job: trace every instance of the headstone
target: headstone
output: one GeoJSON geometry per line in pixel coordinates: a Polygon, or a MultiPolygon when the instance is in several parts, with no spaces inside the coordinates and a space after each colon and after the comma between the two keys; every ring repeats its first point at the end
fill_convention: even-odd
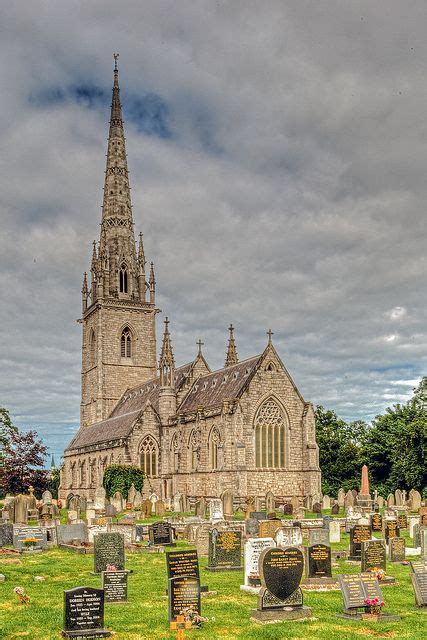
{"type": "Polygon", "coordinates": [[[244,548],[244,587],[256,588],[261,586],[258,563],[261,552],[266,548],[275,547],[275,541],[271,538],[259,538],[255,539],[251,539],[246,542],[244,548]]]}
{"type": "Polygon", "coordinates": [[[209,534],[208,570],[213,571],[238,570],[242,568],[241,563],[241,556],[242,536],[241,531],[226,530],[222,531],[215,528],[212,528],[209,534]]]}
{"type": "Polygon", "coordinates": [[[169,617],[169,621],[174,621],[179,614],[185,609],[190,609],[200,615],[201,611],[200,584],[200,578],[192,576],[179,576],[174,578],[170,578],[168,582],[169,617]]]}
{"type": "Polygon", "coordinates": [[[142,503],[141,507],[142,509],[144,519],[148,518],[151,516],[152,510],[152,504],[150,500],[149,499],[145,499],[142,503]]]}
{"type": "Polygon", "coordinates": [[[205,523],[198,526],[196,533],[196,541],[195,539],[197,551],[199,557],[204,556],[208,556],[209,546],[209,532],[211,528],[211,524],[205,524],[205,523]]]}
{"type": "Polygon", "coordinates": [[[122,534],[116,533],[102,533],[94,536],[94,573],[99,574],[106,570],[108,564],[119,570],[125,570],[124,538],[122,534]]]}
{"type": "Polygon", "coordinates": [[[215,499],[217,498],[209,500],[209,519],[213,522],[222,521],[224,518],[223,507],[221,499],[215,499]]]}
{"type": "Polygon", "coordinates": [[[50,491],[47,490],[42,493],[42,500],[44,504],[52,504],[52,499],[53,501],[52,495],[50,491]]]}
{"type": "Polygon", "coordinates": [[[329,496],[328,495],[324,495],[322,501],[322,509],[327,510],[329,510],[331,507],[331,500],[329,496]]]}
{"type": "Polygon", "coordinates": [[[416,523],[413,527],[413,544],[414,548],[418,548],[421,547],[421,528],[419,523],[416,523]]]}
{"type": "Polygon", "coordinates": [[[24,495],[20,494],[15,497],[14,503],[14,519],[15,523],[27,524],[28,520],[28,497],[24,495]]]}
{"type": "Polygon", "coordinates": [[[287,516],[292,515],[293,515],[294,509],[293,505],[289,502],[285,502],[283,505],[282,509],[283,511],[283,515],[287,516]]]}
{"type": "Polygon", "coordinates": [[[182,495],[178,493],[173,497],[172,508],[173,511],[179,513],[184,511],[182,495]]]}
{"type": "Polygon", "coordinates": [[[106,497],[106,491],[103,486],[99,487],[95,490],[94,506],[92,507],[96,510],[100,510],[102,511],[105,509],[106,497]]]}
{"type": "MultiPolygon", "coordinates": [[[[109,503],[111,504],[106,504],[105,509],[105,517],[108,518],[116,518],[118,511],[117,507],[115,504],[109,503]]],[[[91,512],[96,514],[96,510],[90,510],[93,511],[91,512]]]]}
{"type": "Polygon", "coordinates": [[[386,570],[386,545],[385,540],[368,540],[362,541],[361,558],[361,567],[362,571],[367,571],[375,569],[379,569],[386,570]]]}
{"type": "Polygon", "coordinates": [[[142,505],[142,496],[140,492],[136,490],[133,502],[134,509],[140,509],[142,505]]]}
{"type": "Polygon", "coordinates": [[[13,545],[13,523],[4,523],[0,525],[0,547],[5,546],[9,546],[13,545]]]}
{"type": "Polygon", "coordinates": [[[135,527],[135,542],[142,542],[144,538],[143,539],[144,531],[144,526],[139,524],[138,523],[135,527]]]}
{"type": "Polygon", "coordinates": [[[156,517],[164,517],[166,509],[165,510],[165,505],[163,501],[164,500],[157,500],[155,504],[155,513],[156,517]]]}
{"type": "Polygon", "coordinates": [[[100,637],[107,637],[111,634],[104,629],[104,591],[101,589],[96,589],[88,587],[80,587],[64,591],[64,628],[61,634],[66,637],[82,639],[100,637]]]}
{"type": "Polygon", "coordinates": [[[291,546],[297,546],[302,545],[302,532],[300,527],[283,527],[277,530],[275,538],[277,546],[284,548],[291,546]]]}
{"type": "Polygon", "coordinates": [[[415,573],[411,573],[411,580],[414,591],[415,596],[416,606],[423,607],[427,606],[427,572],[419,572],[415,573]]]}
{"type": "Polygon", "coordinates": [[[337,501],[340,508],[344,508],[345,504],[345,496],[346,496],[345,492],[343,488],[340,488],[338,492],[337,501]]]}
{"type": "Polygon", "coordinates": [[[169,580],[173,578],[187,576],[199,578],[199,573],[198,556],[196,550],[179,550],[175,551],[171,551],[166,554],[166,558],[168,575],[169,580]]]}
{"type": "Polygon", "coordinates": [[[407,515],[405,514],[399,514],[398,517],[398,523],[399,529],[406,529],[408,528],[408,524],[407,515]]]}
{"type": "Polygon", "coordinates": [[[259,537],[264,538],[275,538],[276,533],[277,529],[281,527],[281,520],[277,519],[272,519],[270,520],[264,520],[259,522],[259,537]]]}
{"type": "Polygon", "coordinates": [[[226,519],[232,519],[234,513],[233,504],[233,492],[230,490],[225,490],[222,496],[222,505],[224,517],[226,519]]]}
{"type": "Polygon", "coordinates": [[[343,597],[344,605],[344,611],[346,614],[353,615],[357,609],[365,607],[365,599],[370,598],[379,597],[381,602],[383,599],[377,578],[369,572],[358,574],[340,574],[338,577],[343,597]]]}
{"type": "Polygon", "coordinates": [[[410,562],[411,570],[416,573],[422,573],[427,572],[427,559],[422,559],[424,560],[412,561],[410,562]]]}
{"type": "Polygon", "coordinates": [[[253,518],[259,520],[257,521],[266,520],[267,518],[267,512],[265,511],[255,511],[250,513],[250,518],[253,518]]]}
{"type": "Polygon", "coordinates": [[[258,595],[258,608],[251,611],[251,620],[264,623],[289,619],[297,619],[311,616],[311,609],[303,606],[302,592],[300,586],[304,564],[304,559],[302,551],[294,546],[286,549],[268,548],[263,550],[259,559],[259,572],[262,586],[258,595]]]}
{"type": "Polygon", "coordinates": [[[35,527],[21,527],[19,528],[15,527],[13,533],[13,544],[14,548],[20,551],[46,549],[47,547],[47,536],[46,529],[35,527]]]}
{"type": "Polygon", "coordinates": [[[332,578],[331,550],[329,546],[324,544],[315,544],[307,548],[306,576],[310,579],[327,578],[332,578]]]}
{"type": "Polygon", "coordinates": [[[411,490],[410,494],[411,502],[411,510],[413,511],[417,511],[421,506],[422,498],[420,493],[416,490],[411,490]]]}
{"type": "Polygon", "coordinates": [[[402,491],[398,489],[397,488],[394,495],[395,497],[395,505],[398,506],[402,506],[403,504],[403,498],[402,491]]]}
{"type": "Polygon", "coordinates": [[[205,518],[206,514],[206,501],[204,497],[201,497],[196,503],[195,511],[195,515],[200,517],[205,518]]]}
{"type": "Polygon", "coordinates": [[[124,507],[124,503],[122,494],[119,492],[115,492],[113,496],[110,499],[110,504],[114,506],[117,512],[119,512],[123,511],[124,507]]]}
{"type": "Polygon", "coordinates": [[[362,542],[370,540],[371,536],[371,529],[370,525],[362,524],[356,524],[350,531],[350,559],[361,559],[362,542]]]}
{"type": "Polygon", "coordinates": [[[344,507],[346,511],[347,511],[349,507],[354,507],[355,503],[355,500],[352,492],[350,491],[349,490],[345,496],[344,507]]]}
{"type": "Polygon", "coordinates": [[[329,522],[329,542],[332,543],[339,543],[341,539],[341,534],[340,525],[339,521],[333,520],[329,522]]]}
{"type": "Polygon", "coordinates": [[[251,513],[255,511],[255,497],[253,496],[249,496],[246,498],[245,505],[245,519],[249,518],[251,513]]]}
{"type": "Polygon", "coordinates": [[[246,520],[245,521],[245,527],[246,535],[249,536],[253,537],[257,537],[259,532],[259,520],[255,518],[250,518],[246,520]]]}
{"type": "Polygon", "coordinates": [[[104,590],[106,602],[123,602],[127,601],[127,591],[128,587],[127,583],[128,579],[128,571],[124,570],[119,570],[115,571],[106,571],[102,572],[102,586],[104,590]]]}
{"type": "Polygon", "coordinates": [[[383,528],[383,518],[381,514],[377,513],[370,515],[370,519],[372,531],[378,532],[382,532],[383,528]]]}
{"type": "Polygon", "coordinates": [[[67,515],[67,522],[70,524],[76,523],[78,519],[78,512],[75,510],[68,510],[67,515]]]}
{"type": "Polygon", "coordinates": [[[123,536],[125,546],[130,546],[134,543],[135,539],[135,530],[134,526],[132,526],[125,524],[113,523],[109,525],[109,532],[122,534],[123,536]]]}
{"type": "Polygon", "coordinates": [[[81,542],[88,542],[88,528],[86,523],[79,523],[77,524],[57,525],[56,530],[57,536],[57,540],[58,544],[69,544],[74,541],[81,542]]]}
{"type": "Polygon", "coordinates": [[[395,506],[395,498],[393,494],[389,494],[386,501],[387,507],[395,506]]]}
{"type": "Polygon", "coordinates": [[[275,499],[274,494],[270,491],[266,493],[265,501],[265,505],[267,513],[270,513],[275,512],[275,499]]]}
{"type": "Polygon", "coordinates": [[[106,533],[108,532],[106,523],[103,525],[94,525],[88,526],[88,541],[93,544],[95,536],[102,533],[106,533]]]}
{"type": "Polygon", "coordinates": [[[427,527],[420,527],[420,540],[421,554],[422,558],[426,558],[427,556],[427,527]]]}
{"type": "Polygon", "coordinates": [[[413,532],[415,524],[419,524],[419,517],[417,516],[408,516],[408,523],[409,535],[412,540],[414,536],[414,534],[413,532]]]}
{"type": "Polygon", "coordinates": [[[127,502],[131,503],[131,505],[135,505],[134,504],[135,497],[137,492],[134,484],[132,484],[128,492],[127,502]]]}
{"type": "Polygon", "coordinates": [[[398,537],[400,537],[400,532],[397,521],[396,519],[386,519],[384,523],[385,538],[387,543],[389,538],[398,537]]]}
{"type": "Polygon", "coordinates": [[[394,538],[389,538],[388,545],[389,543],[389,556],[390,562],[403,562],[405,559],[405,542],[404,538],[398,537],[394,538]]]}
{"type": "Polygon", "coordinates": [[[329,533],[328,529],[320,528],[314,529],[309,529],[309,547],[317,544],[324,544],[329,545],[329,533]]]}
{"type": "Polygon", "coordinates": [[[334,515],[338,515],[339,513],[340,507],[338,503],[339,502],[337,502],[333,504],[331,508],[331,514],[334,515]]]}
{"type": "Polygon", "coordinates": [[[317,514],[321,514],[322,510],[322,506],[320,502],[315,502],[312,507],[312,511],[317,514]]]}
{"type": "Polygon", "coordinates": [[[171,524],[167,522],[160,521],[156,522],[149,526],[149,538],[150,542],[154,545],[171,546],[175,545],[173,537],[173,532],[171,524]]]}

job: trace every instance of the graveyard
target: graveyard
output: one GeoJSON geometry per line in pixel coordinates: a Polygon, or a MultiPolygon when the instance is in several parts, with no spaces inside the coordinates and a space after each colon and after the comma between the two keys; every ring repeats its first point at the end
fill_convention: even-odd
{"type": "MultiPolygon", "coordinates": [[[[301,638],[425,638],[426,570],[426,507],[420,506],[416,514],[408,508],[386,506],[371,513],[372,504],[363,514],[354,506],[340,506],[333,500],[330,509],[300,510],[298,514],[283,514],[291,509],[285,506],[268,513],[257,504],[257,511],[246,512],[238,511],[225,521],[220,500],[209,505],[203,517],[193,512],[164,511],[163,505],[144,511],[109,509],[108,500],[102,515],[91,521],[85,512],[67,508],[57,509],[55,520],[29,520],[26,524],[6,523],[0,525],[0,617],[0,638],[54,639],[61,636],[89,638],[111,634],[114,638],[133,640],[148,638],[172,639],[178,637],[172,625],[181,612],[193,608],[200,616],[200,625],[189,623],[184,638],[258,639],[301,638]],[[76,636],[80,601],[89,598],[95,635],[87,628],[76,636]],[[378,593],[385,604],[380,617],[366,613],[363,602],[378,593]],[[20,596],[13,590],[21,586],[26,596],[20,596]],[[103,605],[96,614],[98,601],[103,605]]],[[[45,505],[38,504],[39,512],[46,511],[45,505]]]]}

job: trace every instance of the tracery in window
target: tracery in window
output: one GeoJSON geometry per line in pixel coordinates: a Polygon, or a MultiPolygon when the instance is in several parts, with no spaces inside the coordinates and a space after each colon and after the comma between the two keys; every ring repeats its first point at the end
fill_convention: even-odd
{"type": "Polygon", "coordinates": [[[154,477],[158,475],[158,448],[156,442],[152,436],[148,435],[144,439],[141,444],[140,451],[140,465],[142,469],[147,477],[154,477]]]}
{"type": "Polygon", "coordinates": [[[171,463],[172,471],[173,473],[177,473],[179,469],[179,444],[178,440],[177,433],[175,433],[172,438],[171,445],[171,463]]]}
{"type": "Polygon", "coordinates": [[[132,355],[132,335],[130,329],[127,327],[125,327],[122,332],[121,337],[121,358],[130,358],[132,355]]]}
{"type": "Polygon", "coordinates": [[[125,263],[122,263],[119,274],[119,289],[121,293],[127,293],[128,291],[128,279],[127,268],[125,263]]]}
{"type": "Polygon", "coordinates": [[[209,448],[209,459],[210,467],[213,471],[218,469],[218,451],[221,440],[219,430],[215,427],[213,427],[210,433],[208,446],[209,448]]]}
{"type": "Polygon", "coordinates": [[[89,356],[90,366],[94,366],[96,357],[96,342],[95,333],[93,329],[91,329],[89,341],[89,356]]]}
{"type": "Polygon", "coordinates": [[[257,415],[255,422],[255,440],[256,468],[283,468],[285,465],[285,422],[283,414],[277,403],[270,399],[265,402],[261,407],[257,415]]]}
{"type": "Polygon", "coordinates": [[[200,445],[199,438],[198,434],[194,428],[190,435],[189,440],[190,456],[191,470],[193,471],[197,470],[199,460],[200,452],[200,445]]]}

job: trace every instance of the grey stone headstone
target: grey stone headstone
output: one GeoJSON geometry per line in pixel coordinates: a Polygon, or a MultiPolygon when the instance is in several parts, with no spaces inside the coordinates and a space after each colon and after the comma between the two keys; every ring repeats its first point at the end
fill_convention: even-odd
{"type": "Polygon", "coordinates": [[[112,565],[119,570],[123,570],[125,566],[124,539],[122,534],[118,533],[102,533],[94,536],[94,573],[100,573],[106,570],[107,565],[112,565]]]}
{"type": "Polygon", "coordinates": [[[68,544],[73,541],[88,542],[88,528],[86,523],[78,523],[74,524],[59,525],[56,527],[58,544],[68,544]]]}

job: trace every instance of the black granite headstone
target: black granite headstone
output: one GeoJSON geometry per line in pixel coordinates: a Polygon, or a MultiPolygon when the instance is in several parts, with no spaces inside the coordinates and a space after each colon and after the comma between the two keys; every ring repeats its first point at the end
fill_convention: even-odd
{"type": "Polygon", "coordinates": [[[411,573],[411,580],[415,595],[415,599],[417,606],[423,607],[427,606],[427,572],[418,572],[416,573],[411,573]]]}
{"type": "Polygon", "coordinates": [[[112,565],[118,570],[125,570],[124,538],[123,534],[111,532],[113,533],[101,533],[94,536],[94,573],[100,573],[106,570],[107,565],[112,565]]]}
{"type": "Polygon", "coordinates": [[[371,515],[371,519],[370,517],[371,523],[372,531],[381,532],[383,528],[383,519],[381,514],[377,513],[371,515]]]}
{"type": "Polygon", "coordinates": [[[169,605],[169,621],[172,621],[185,610],[190,609],[199,614],[201,613],[200,582],[199,578],[192,576],[182,576],[169,579],[168,593],[169,605]]]}
{"type": "Polygon", "coordinates": [[[377,568],[384,570],[386,569],[386,545],[384,540],[370,540],[362,542],[361,561],[361,567],[362,571],[366,571],[377,568]]]}
{"type": "Polygon", "coordinates": [[[170,546],[175,546],[173,538],[173,532],[171,524],[167,522],[160,521],[156,522],[149,526],[149,539],[151,543],[155,545],[170,546]]]}
{"type": "Polygon", "coordinates": [[[385,538],[388,544],[388,538],[400,537],[400,531],[397,520],[395,519],[391,519],[393,520],[385,520],[385,526],[384,524],[385,534],[385,538]]]}
{"type": "Polygon", "coordinates": [[[304,559],[302,551],[296,547],[289,547],[285,549],[279,548],[269,548],[262,551],[259,560],[259,570],[262,585],[279,600],[285,600],[299,588],[303,572],[304,564],[304,559]]]}
{"type": "Polygon", "coordinates": [[[166,554],[168,577],[170,579],[178,577],[187,576],[199,578],[199,569],[197,551],[195,550],[180,550],[178,551],[171,551],[166,554]]]}
{"type": "Polygon", "coordinates": [[[104,629],[104,591],[101,589],[96,589],[88,587],[79,587],[73,589],[64,591],[64,628],[62,632],[63,636],[71,638],[80,638],[89,639],[109,636],[111,633],[104,629]]]}
{"type": "Polygon", "coordinates": [[[328,578],[332,577],[331,558],[331,549],[329,546],[322,544],[316,544],[307,548],[307,556],[308,560],[307,565],[307,578],[328,578]]]}
{"type": "Polygon", "coordinates": [[[213,571],[232,570],[237,570],[242,568],[241,559],[242,535],[241,531],[229,530],[221,531],[213,527],[209,532],[208,569],[213,571]]]}
{"type": "Polygon", "coordinates": [[[106,571],[102,573],[102,582],[105,595],[105,602],[122,602],[127,601],[128,571],[123,570],[121,571],[106,571]]]}
{"type": "Polygon", "coordinates": [[[389,538],[388,545],[389,543],[389,558],[390,562],[403,562],[405,559],[405,542],[404,538],[397,537],[395,538],[389,538]]]}
{"type": "Polygon", "coordinates": [[[361,554],[362,542],[371,539],[371,529],[370,525],[357,524],[352,527],[350,531],[350,557],[354,559],[361,559],[361,554]]]}

